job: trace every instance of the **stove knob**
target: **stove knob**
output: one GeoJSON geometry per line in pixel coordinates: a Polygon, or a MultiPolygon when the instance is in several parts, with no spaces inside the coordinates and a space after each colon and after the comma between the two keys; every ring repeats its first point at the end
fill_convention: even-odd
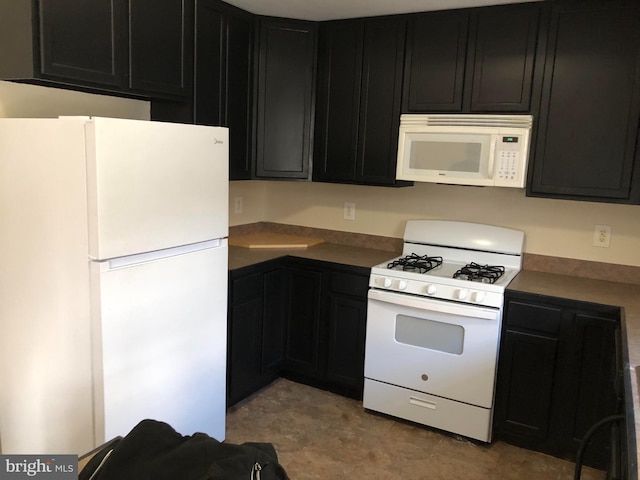
{"type": "Polygon", "coordinates": [[[458,289],[457,298],[460,300],[464,300],[466,297],[467,299],[468,291],[469,290],[464,289],[460,289],[459,291],[458,289]]]}
{"type": "Polygon", "coordinates": [[[433,295],[436,293],[437,289],[435,285],[433,284],[429,284],[426,289],[426,293],[429,295],[433,295]]]}
{"type": "Polygon", "coordinates": [[[383,285],[386,289],[387,288],[391,287],[392,283],[392,280],[390,278],[386,277],[385,277],[383,281],[383,285]]]}
{"type": "Polygon", "coordinates": [[[479,292],[474,292],[474,301],[477,303],[482,303],[484,300],[486,296],[485,292],[481,292],[481,291],[479,292]]]}
{"type": "Polygon", "coordinates": [[[404,280],[400,280],[398,284],[398,289],[401,290],[405,290],[407,286],[407,282],[404,280]]]}

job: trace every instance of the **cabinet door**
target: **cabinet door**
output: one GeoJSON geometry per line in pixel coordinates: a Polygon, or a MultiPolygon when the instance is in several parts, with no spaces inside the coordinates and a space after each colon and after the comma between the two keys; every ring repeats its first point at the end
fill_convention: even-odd
{"type": "Polygon", "coordinates": [[[314,166],[313,179],[317,181],[352,182],[355,180],[355,175],[358,140],[358,128],[360,105],[364,24],[360,21],[339,21],[322,24],[319,32],[318,77],[318,97],[316,111],[316,120],[314,166]]]}
{"type": "MultiPolygon", "coordinates": [[[[570,454],[576,452],[582,439],[591,426],[606,417],[621,412],[620,404],[623,394],[621,386],[622,379],[618,376],[622,369],[617,362],[616,343],[619,339],[619,323],[613,319],[589,312],[577,312],[574,317],[573,344],[572,356],[573,362],[573,375],[565,382],[571,386],[567,391],[573,396],[567,395],[567,410],[573,414],[564,416],[568,440],[565,447],[570,454]]],[[[610,453],[610,430],[604,427],[593,436],[585,456],[587,464],[600,468],[606,468],[610,453]]]]}
{"type": "Polygon", "coordinates": [[[292,267],[287,267],[288,296],[287,328],[286,343],[286,368],[293,372],[313,376],[319,376],[320,364],[319,360],[320,336],[320,316],[321,306],[322,272],[304,268],[292,267]]]}
{"type": "Polygon", "coordinates": [[[129,0],[129,33],[130,71],[129,86],[133,90],[155,94],[163,94],[171,96],[185,96],[190,92],[192,79],[191,68],[192,63],[193,13],[193,0],[167,0],[160,2],[152,0],[129,0]]]}
{"type": "Polygon", "coordinates": [[[530,112],[530,105],[536,48],[539,27],[540,7],[537,3],[505,7],[495,7],[480,9],[472,22],[469,60],[465,90],[471,97],[470,112],[530,112]]]}
{"type": "Polygon", "coordinates": [[[547,441],[550,425],[550,419],[558,339],[543,336],[507,330],[500,353],[499,385],[508,385],[508,388],[499,388],[496,400],[496,426],[502,438],[514,441],[523,446],[536,445],[547,441]]]}
{"type": "Polygon", "coordinates": [[[462,110],[462,99],[469,21],[468,11],[454,11],[423,14],[412,17],[409,23],[408,45],[406,52],[403,109],[404,113],[445,111],[458,112],[462,110]]]}
{"type": "Polygon", "coordinates": [[[638,203],[638,168],[633,168],[639,157],[636,151],[640,113],[640,6],[625,1],[595,2],[553,4],[544,75],[542,99],[531,179],[528,191],[528,195],[622,203],[638,203]]]}
{"type": "Polygon", "coordinates": [[[262,19],[259,28],[259,52],[257,93],[256,178],[284,178],[307,179],[309,175],[314,86],[316,38],[316,25],[311,22],[287,20],[262,19]]]}
{"type": "Polygon", "coordinates": [[[329,303],[327,353],[327,370],[326,375],[329,382],[352,388],[355,395],[361,398],[364,384],[364,367],[366,320],[366,301],[334,294],[329,294],[329,303]]]}
{"type": "Polygon", "coordinates": [[[563,314],[562,309],[554,305],[547,305],[507,298],[499,359],[495,415],[496,431],[501,438],[521,446],[538,449],[548,449],[553,410],[553,389],[558,376],[557,365],[563,314]]]}
{"type": "Polygon", "coordinates": [[[224,84],[225,16],[217,0],[199,0],[196,5],[195,22],[195,60],[194,79],[194,115],[196,124],[215,126],[223,126],[224,118],[223,112],[224,106],[224,84]]]}
{"type": "Polygon", "coordinates": [[[263,291],[264,303],[262,330],[261,361],[261,373],[263,377],[277,374],[283,366],[284,362],[285,327],[286,323],[285,284],[285,275],[283,270],[279,268],[264,273],[263,282],[264,287],[263,291]]]}
{"type": "Polygon", "coordinates": [[[225,69],[226,73],[224,118],[226,123],[222,124],[229,127],[229,170],[230,180],[245,180],[251,178],[252,130],[252,112],[253,40],[254,23],[252,17],[236,15],[228,15],[226,25],[226,62],[225,69]]]}
{"type": "Polygon", "coordinates": [[[231,307],[231,321],[229,327],[229,363],[228,386],[228,405],[231,405],[254,392],[260,385],[261,370],[260,366],[261,356],[260,357],[262,338],[262,316],[263,308],[262,297],[257,297],[246,302],[231,307]]]}
{"type": "Polygon", "coordinates": [[[404,20],[392,19],[368,21],[365,25],[364,40],[364,50],[362,66],[362,87],[361,91],[356,183],[391,185],[395,184],[399,123],[400,119],[402,84],[402,74],[406,25],[404,20]]]}
{"type": "Polygon", "coordinates": [[[249,395],[261,387],[260,383],[261,367],[260,369],[262,334],[263,297],[263,281],[262,272],[254,270],[249,273],[236,275],[233,271],[229,276],[228,326],[227,373],[227,406],[232,405],[249,395]]]}
{"type": "MultiPolygon", "coordinates": [[[[501,341],[496,400],[495,423],[496,436],[510,443],[574,461],[581,440],[590,427],[603,418],[619,413],[622,407],[617,398],[623,396],[621,378],[619,342],[619,312],[617,308],[512,292],[507,294],[503,337],[501,341]]],[[[596,433],[585,452],[584,465],[605,469],[609,458],[610,430],[605,428],[596,433]]]]}
{"type": "Polygon", "coordinates": [[[124,55],[126,48],[123,43],[126,25],[125,8],[121,0],[39,0],[40,23],[41,35],[40,42],[42,47],[40,69],[42,75],[75,80],[114,87],[123,87],[123,72],[126,65],[124,55]]]}
{"type": "Polygon", "coordinates": [[[196,124],[223,126],[229,127],[229,180],[251,179],[251,114],[253,43],[253,20],[251,16],[235,9],[217,0],[200,0],[196,5],[194,112],[196,124]]]}

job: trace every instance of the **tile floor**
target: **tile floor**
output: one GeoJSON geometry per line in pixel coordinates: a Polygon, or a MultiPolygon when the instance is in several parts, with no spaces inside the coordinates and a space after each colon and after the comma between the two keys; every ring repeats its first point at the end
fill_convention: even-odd
{"type": "MultiPolygon", "coordinates": [[[[291,480],[361,480],[406,480],[463,480],[548,480],[573,479],[573,464],[550,456],[522,449],[500,442],[488,445],[364,411],[361,402],[279,378],[274,383],[230,409],[227,416],[227,441],[233,443],[252,441],[273,443],[291,480]]],[[[606,476],[604,472],[585,467],[581,480],[603,480],[606,476]]]]}

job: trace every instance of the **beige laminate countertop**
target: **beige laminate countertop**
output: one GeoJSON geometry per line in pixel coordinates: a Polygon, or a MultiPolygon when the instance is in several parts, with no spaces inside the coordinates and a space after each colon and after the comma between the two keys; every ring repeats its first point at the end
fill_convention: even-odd
{"type": "Polygon", "coordinates": [[[638,479],[638,458],[640,442],[640,400],[636,378],[636,367],[640,372],[640,285],[597,280],[535,271],[522,270],[507,288],[511,290],[613,306],[621,308],[623,351],[625,366],[625,381],[627,424],[627,431],[629,435],[629,451],[630,479],[638,479]]]}
{"type": "Polygon", "coordinates": [[[265,261],[290,255],[301,258],[318,260],[347,265],[370,268],[397,256],[401,253],[330,243],[323,243],[306,248],[260,249],[253,249],[233,246],[229,246],[229,270],[233,270],[259,263],[265,261]]]}

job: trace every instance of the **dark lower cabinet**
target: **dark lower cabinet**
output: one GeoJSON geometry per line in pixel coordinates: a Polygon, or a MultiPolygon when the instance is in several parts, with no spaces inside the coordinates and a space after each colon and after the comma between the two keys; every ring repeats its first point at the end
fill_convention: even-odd
{"type": "Polygon", "coordinates": [[[320,362],[321,322],[321,299],[323,274],[321,270],[301,264],[291,260],[286,266],[288,303],[287,310],[286,344],[285,348],[286,370],[313,378],[319,378],[321,374],[320,362]]]}
{"type": "MultiPolygon", "coordinates": [[[[622,413],[622,398],[619,355],[616,346],[619,339],[619,309],[610,307],[513,292],[508,292],[505,301],[505,311],[499,361],[495,417],[495,438],[517,445],[574,461],[580,442],[590,427],[607,416],[622,413]]],[[[608,464],[610,452],[610,430],[604,429],[595,435],[585,452],[585,464],[604,469],[608,464]]]]}
{"type": "Polygon", "coordinates": [[[229,277],[228,344],[227,405],[231,406],[269,383],[279,376],[284,360],[283,356],[285,317],[285,288],[284,275],[279,262],[266,262],[266,263],[230,272],[229,277]]]}
{"type": "Polygon", "coordinates": [[[537,124],[537,139],[529,173],[528,195],[577,200],[640,204],[640,149],[638,145],[640,120],[640,3],[621,0],[598,1],[586,1],[552,2],[540,113],[537,124]]]}
{"type": "Polygon", "coordinates": [[[342,391],[356,398],[361,399],[364,385],[364,364],[367,302],[368,276],[348,272],[332,271],[330,275],[330,281],[327,302],[327,318],[328,322],[327,343],[327,355],[326,378],[332,384],[341,387],[342,391]]]}
{"type": "Polygon", "coordinates": [[[291,257],[286,257],[231,271],[229,275],[227,405],[231,406],[281,376],[361,400],[364,381],[364,357],[369,269],[291,257]]]}
{"type": "Polygon", "coordinates": [[[361,400],[364,381],[364,356],[368,281],[369,269],[341,266],[297,258],[288,260],[286,269],[289,283],[289,309],[287,317],[286,356],[284,375],[289,378],[361,400]]]}

